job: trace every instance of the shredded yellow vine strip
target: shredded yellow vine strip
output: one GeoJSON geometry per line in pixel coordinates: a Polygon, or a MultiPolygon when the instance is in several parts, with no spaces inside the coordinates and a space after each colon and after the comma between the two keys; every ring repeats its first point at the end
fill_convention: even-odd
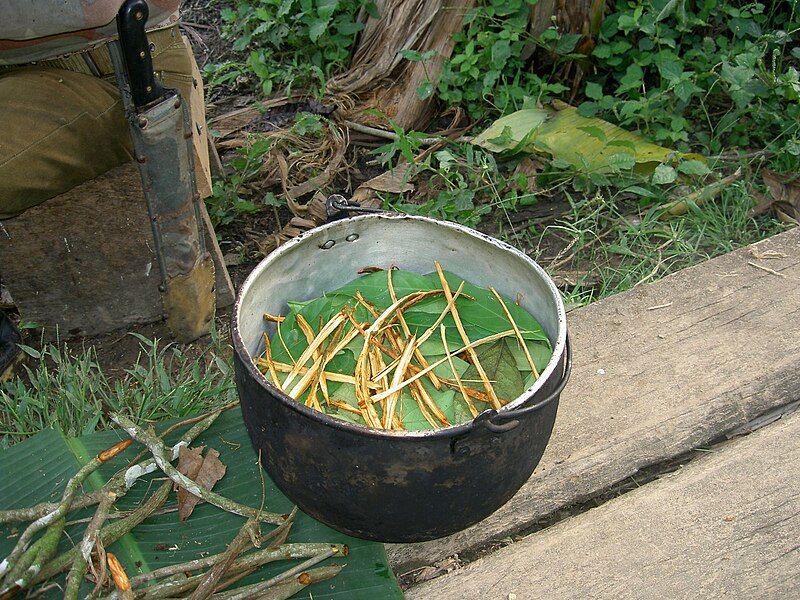
{"type": "Polygon", "coordinates": [[[339,327],[347,318],[345,315],[340,312],[331,319],[320,331],[295,362],[295,368],[287,376],[283,383],[284,389],[288,388],[289,385],[299,373],[300,368],[305,366],[306,362],[310,359],[315,351],[335,329],[339,327]]]}
{"type": "MultiPolygon", "coordinates": [[[[429,371],[446,362],[449,360],[445,357],[431,364],[426,369],[422,369],[415,374],[400,383],[397,387],[393,387],[386,391],[377,394],[373,397],[373,401],[379,401],[400,389],[404,388],[420,378],[425,376],[429,371]]],[[[466,345],[453,352],[452,355],[456,355],[474,348],[480,345],[515,335],[514,330],[508,330],[500,333],[493,334],[477,340],[466,345]]]]}
{"type": "Polygon", "coordinates": [[[359,409],[352,406],[348,403],[342,400],[332,398],[330,401],[330,405],[334,407],[357,415],[362,416],[362,413],[359,409]]]}
{"type": "Polygon", "coordinates": [[[493,287],[489,287],[490,291],[494,294],[500,304],[516,335],[517,339],[523,350],[526,358],[536,379],[539,379],[539,373],[533,360],[530,354],[526,343],[517,325],[500,294],[493,287]]]}
{"type": "MultiPolygon", "coordinates": [[[[444,426],[450,426],[446,416],[424,387],[421,381],[418,380],[414,382],[414,386],[417,390],[421,389],[428,409],[432,411],[444,426]]],[[[381,343],[377,340],[372,340],[383,353],[392,358],[393,362],[386,368],[372,378],[372,389],[376,389],[375,380],[391,372],[396,366],[399,360],[400,351],[396,352],[381,343]]],[[[488,404],[490,402],[489,397],[485,392],[469,387],[464,386],[466,393],[471,397],[488,404]]],[[[440,377],[440,381],[446,386],[456,390],[460,389],[456,380],[440,377]]],[[[408,371],[415,375],[422,369],[411,362],[408,367],[408,371]]],[[[482,383],[482,380],[475,380],[474,383],[482,383]]],[[[434,368],[443,362],[441,361],[432,367],[434,368]]],[[[462,380],[462,382],[474,382],[470,380],[462,380]]],[[[420,344],[417,340],[417,348],[420,344]]],[[[508,331],[509,335],[514,332],[508,331]]],[[[452,354],[458,354],[458,352],[452,354]]]]}
{"type": "MultiPolygon", "coordinates": [[[[354,376],[348,375],[326,370],[325,375],[328,381],[355,385],[355,380],[354,376]]],[[[279,373],[289,373],[293,369],[293,365],[272,360],[272,367],[279,373]]],[[[258,366],[263,370],[269,368],[266,357],[257,359],[258,366]]],[[[307,367],[303,367],[300,372],[303,374],[307,373],[309,369],[307,367]]],[[[370,385],[371,389],[379,389],[377,384],[371,383],[370,385]]]]}
{"type": "MultiPolygon", "coordinates": [[[[441,425],[448,426],[449,422],[447,417],[431,396],[421,381],[416,381],[410,390],[414,399],[417,403],[424,418],[436,428],[440,425],[431,421],[431,411],[441,425]]],[[[395,333],[391,327],[388,326],[380,330],[395,349],[394,353],[377,339],[373,340],[378,347],[378,353],[382,352],[394,360],[399,361],[403,351],[403,343],[399,335],[395,333]]],[[[392,370],[383,365],[381,369],[377,371],[382,380],[385,380],[386,375],[392,370]]],[[[410,362],[406,369],[417,372],[420,368],[410,362]]],[[[375,311],[367,301],[362,299],[364,304],[375,315],[375,311]]],[[[428,365],[420,351],[425,366],[428,365]]],[[[398,316],[402,311],[398,309],[398,316]]],[[[416,349],[420,347],[415,344],[416,349]]]]}
{"type": "MultiPolygon", "coordinates": [[[[452,302],[448,301],[447,305],[443,310],[435,322],[431,326],[431,327],[418,337],[416,344],[418,347],[430,338],[433,333],[436,332],[438,327],[450,311],[451,306],[460,295],[464,285],[463,281],[453,296],[452,302]]],[[[394,359],[394,361],[388,365],[387,370],[393,369],[396,365],[398,359],[394,359]]]]}
{"type": "MultiPolygon", "coordinates": [[[[339,352],[360,333],[354,329],[347,333],[338,343],[334,342],[335,345],[333,349],[319,357],[301,379],[289,393],[291,397],[296,398],[308,387],[319,370],[324,370],[328,361],[339,352]]],[[[340,332],[343,331],[344,321],[339,321],[336,331],[340,332]]],[[[296,364],[292,372],[296,372],[300,374],[296,364]]],[[[323,331],[336,319],[335,318],[323,328],[323,331]]],[[[286,386],[286,381],[283,385],[286,386]]]]}
{"type": "Polygon", "coordinates": [[[282,323],[285,319],[285,317],[280,315],[274,315],[265,312],[263,315],[263,319],[268,322],[273,322],[278,324],[282,323]]]}
{"type": "MultiPolygon", "coordinates": [[[[310,325],[303,316],[304,315],[298,313],[295,317],[298,326],[306,338],[306,340],[309,345],[314,341],[315,335],[310,325]]],[[[319,379],[318,378],[314,380],[308,396],[305,402],[306,406],[315,408],[319,407],[319,403],[316,394],[319,379]]],[[[315,361],[321,357],[322,353],[321,349],[318,347],[313,354],[315,361]]]]}
{"type": "Polygon", "coordinates": [[[420,382],[418,380],[409,390],[413,398],[417,404],[422,415],[434,430],[439,428],[441,425],[448,426],[449,422],[443,412],[439,408],[439,412],[445,417],[441,424],[435,420],[434,416],[430,414],[428,407],[428,401],[432,401],[432,399],[420,382]],[[423,394],[427,395],[427,401],[423,395],[423,394]],[[423,393],[419,392],[423,389],[423,393]]]}
{"type": "Polygon", "coordinates": [[[474,404],[468,395],[464,385],[456,368],[452,359],[447,340],[445,326],[441,324],[440,331],[443,345],[448,362],[457,384],[459,390],[473,417],[478,416],[478,411],[474,404]]]}
{"type": "MultiPolygon", "coordinates": [[[[387,272],[387,286],[392,302],[397,302],[398,299],[394,288],[392,274],[394,269],[390,268],[387,272]]],[[[400,307],[397,311],[397,319],[407,339],[411,337],[412,335],[404,316],[400,307]]],[[[418,345],[413,350],[413,354],[422,368],[428,367],[428,363],[421,351],[418,345]]],[[[431,371],[428,376],[435,388],[440,391],[442,385],[435,373],[431,371]]]]}
{"type": "MultiPolygon", "coordinates": [[[[398,386],[402,381],[408,366],[412,358],[415,345],[415,337],[412,335],[407,341],[400,358],[399,364],[395,370],[392,381],[392,387],[398,386]]],[[[398,401],[403,390],[400,390],[395,393],[387,397],[386,407],[384,413],[383,425],[387,430],[392,423],[398,401]]]]}
{"type": "MultiPolygon", "coordinates": [[[[483,383],[485,389],[490,398],[490,404],[497,410],[503,407],[496,395],[492,385],[487,376],[474,349],[468,346],[470,341],[461,321],[456,304],[453,302],[450,311],[455,323],[457,329],[461,337],[468,355],[479,374],[483,383]]],[[[439,262],[435,260],[434,264],[442,286],[443,290],[448,301],[453,297],[441,266],[439,262]]]]}
{"type": "Polygon", "coordinates": [[[369,353],[370,341],[399,307],[410,306],[424,298],[441,293],[441,289],[412,293],[393,303],[378,316],[375,320],[364,332],[364,343],[357,359],[355,371],[356,382],[355,391],[358,404],[361,409],[367,424],[373,427],[379,428],[383,425],[375,409],[368,385],[372,375],[369,370],[369,353]]]}
{"type": "Polygon", "coordinates": [[[267,331],[263,334],[265,345],[265,361],[269,373],[273,383],[278,389],[282,391],[282,386],[276,370],[274,364],[272,357],[271,344],[267,331]]]}

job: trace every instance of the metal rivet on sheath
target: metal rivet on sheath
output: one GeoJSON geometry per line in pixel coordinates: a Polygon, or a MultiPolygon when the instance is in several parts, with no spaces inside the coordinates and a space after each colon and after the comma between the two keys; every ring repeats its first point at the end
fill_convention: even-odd
{"type": "Polygon", "coordinates": [[[143,116],[138,117],[138,125],[140,128],[144,128],[147,126],[148,122],[147,118],[143,116]]]}
{"type": "Polygon", "coordinates": [[[136,157],[136,161],[140,163],[145,163],[147,159],[146,158],[145,156],[141,155],[137,155],[136,157]]]}
{"type": "Polygon", "coordinates": [[[147,56],[146,55],[145,51],[140,51],[139,56],[142,60],[143,59],[147,56]]]}
{"type": "Polygon", "coordinates": [[[137,20],[142,20],[144,16],[142,12],[141,11],[137,11],[135,14],[136,21],[137,20]]]}
{"type": "Polygon", "coordinates": [[[331,248],[335,245],[335,241],[333,240],[328,240],[319,246],[321,249],[326,250],[331,248]]]}
{"type": "Polygon", "coordinates": [[[351,242],[355,241],[359,239],[359,235],[354,233],[352,234],[351,234],[346,237],[346,241],[351,242]]]}
{"type": "MultiPolygon", "coordinates": [[[[158,290],[163,293],[164,292],[166,291],[166,287],[163,283],[158,286],[158,290]]],[[[165,317],[166,319],[166,316],[165,317]]]]}

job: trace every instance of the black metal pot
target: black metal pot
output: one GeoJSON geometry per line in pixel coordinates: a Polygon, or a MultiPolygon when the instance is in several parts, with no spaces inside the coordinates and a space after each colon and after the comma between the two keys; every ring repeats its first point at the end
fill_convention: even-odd
{"type": "Polygon", "coordinates": [[[342,219],[310,231],[281,247],[256,266],[240,290],[234,310],[232,326],[236,378],[245,424],[262,464],[279,488],[306,513],[340,531],[361,538],[389,542],[417,542],[452,534],[481,520],[506,503],[530,476],[542,456],[555,421],[559,395],[569,376],[570,360],[564,307],[555,285],[539,266],[513,247],[465,227],[421,217],[379,214],[342,219]],[[436,431],[414,432],[381,431],[339,420],[301,405],[271,385],[252,363],[263,352],[264,312],[285,313],[287,300],[314,298],[355,278],[359,267],[392,265],[422,273],[431,272],[434,260],[439,260],[444,268],[480,286],[493,286],[509,297],[520,297],[521,306],[538,318],[554,347],[554,355],[536,383],[519,398],[498,411],[487,410],[470,422],[436,431]]]}

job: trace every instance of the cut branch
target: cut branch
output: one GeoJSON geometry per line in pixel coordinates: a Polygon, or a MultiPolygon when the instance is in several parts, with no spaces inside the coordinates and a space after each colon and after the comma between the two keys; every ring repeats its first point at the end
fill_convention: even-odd
{"type": "Polygon", "coordinates": [[[147,431],[137,425],[131,420],[123,415],[112,413],[110,418],[120,426],[133,438],[143,444],[150,450],[159,469],[175,483],[189,492],[207,502],[229,512],[250,518],[254,518],[261,522],[280,524],[286,520],[285,516],[267,512],[237,503],[210,490],[201,487],[195,482],[181,473],[171,464],[167,454],[167,450],[162,440],[152,432],[147,431]]]}

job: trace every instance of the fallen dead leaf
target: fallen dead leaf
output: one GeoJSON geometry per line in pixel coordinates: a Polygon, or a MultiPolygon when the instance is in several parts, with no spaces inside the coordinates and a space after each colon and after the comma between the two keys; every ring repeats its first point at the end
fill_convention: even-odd
{"type": "Polygon", "coordinates": [[[800,224],[800,176],[796,175],[790,176],[780,174],[768,169],[762,169],[762,178],[770,192],[770,198],[758,193],[754,194],[758,202],[752,212],[754,215],[763,214],[771,210],[779,220],[785,223],[794,224],[800,224]]]}
{"type": "Polygon", "coordinates": [[[362,205],[366,203],[375,203],[379,206],[381,202],[378,197],[378,193],[396,193],[394,194],[406,193],[414,191],[415,187],[409,180],[408,173],[410,163],[404,163],[397,166],[393,169],[385,172],[359,185],[353,194],[351,200],[362,205]]]}
{"type": "Polygon", "coordinates": [[[544,164],[540,161],[533,157],[524,157],[517,166],[514,171],[514,175],[524,175],[527,180],[527,192],[535,192],[538,188],[536,181],[536,177],[544,168],[544,164]]]}
{"type": "MultiPolygon", "coordinates": [[[[225,475],[226,467],[219,459],[219,454],[214,448],[209,448],[204,457],[202,454],[204,447],[192,448],[182,446],[179,455],[178,470],[204,488],[210,490],[225,475]]],[[[184,521],[191,515],[196,505],[202,500],[180,487],[177,492],[179,521],[184,521]]]]}

